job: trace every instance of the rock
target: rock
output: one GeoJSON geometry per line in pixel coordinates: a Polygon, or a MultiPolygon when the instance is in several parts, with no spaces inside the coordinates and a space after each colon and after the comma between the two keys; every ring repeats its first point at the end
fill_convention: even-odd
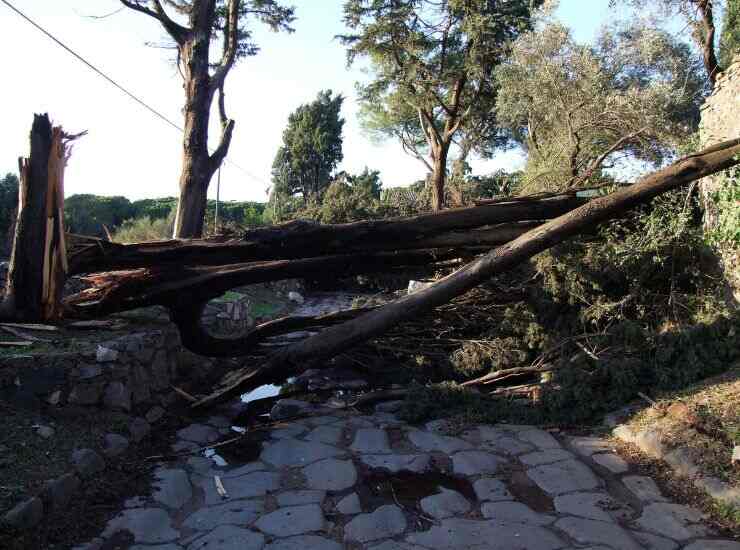
{"type": "Polygon", "coordinates": [[[515,456],[532,451],[535,449],[531,444],[522,442],[512,437],[505,436],[492,441],[486,441],[481,444],[482,448],[495,452],[497,452],[515,456]]]}
{"type": "Polygon", "coordinates": [[[684,540],[707,534],[707,528],[701,524],[703,517],[699,512],[689,507],[677,504],[660,502],[646,505],[641,516],[635,522],[641,529],[676,540],[684,540]]]}
{"type": "Polygon", "coordinates": [[[199,531],[210,531],[217,527],[224,525],[235,525],[242,526],[250,524],[257,519],[264,510],[264,504],[260,501],[241,500],[237,501],[227,502],[223,504],[210,506],[203,508],[192,514],[183,522],[183,527],[199,531]]]}
{"type": "Polygon", "coordinates": [[[372,469],[380,469],[387,470],[393,473],[404,471],[419,473],[425,472],[430,468],[431,456],[427,454],[410,454],[406,455],[396,454],[390,454],[378,455],[366,454],[359,457],[360,461],[372,469]]]}
{"type": "Polygon", "coordinates": [[[651,478],[643,476],[627,476],[622,478],[622,481],[627,488],[640,500],[644,502],[652,502],[665,501],[667,500],[662,494],[656,483],[651,478]]]}
{"type": "Polygon", "coordinates": [[[100,381],[101,382],[83,383],[77,383],[72,389],[68,397],[68,403],[73,404],[87,406],[97,405],[103,396],[104,382],[100,381]]]}
{"type": "MultiPolygon", "coordinates": [[[[638,532],[640,531],[632,531],[633,536],[647,548],[651,550],[675,550],[679,547],[677,543],[669,539],[648,533],[638,532]]],[[[702,545],[701,550],[706,549],[702,545]]]]}
{"type": "Polygon", "coordinates": [[[411,533],[405,540],[432,550],[511,550],[515,549],[538,550],[554,550],[563,548],[567,545],[553,533],[540,526],[528,526],[524,527],[520,524],[503,524],[494,520],[481,521],[456,518],[441,520],[440,525],[434,525],[428,531],[411,533]]]}
{"type": "Polygon", "coordinates": [[[128,426],[129,432],[133,441],[137,443],[141,441],[149,435],[151,431],[151,427],[147,421],[142,418],[137,417],[130,422],[128,426]]]}
{"type": "Polygon", "coordinates": [[[330,539],[313,535],[302,535],[278,540],[267,545],[264,550],[342,550],[342,546],[338,543],[330,539]]]}
{"type": "Polygon", "coordinates": [[[116,350],[105,347],[99,344],[96,350],[96,361],[100,363],[104,363],[113,362],[117,361],[119,354],[116,350]]]}
{"type": "Polygon", "coordinates": [[[315,442],[306,442],[290,439],[283,439],[265,446],[260,456],[261,460],[279,468],[300,466],[312,463],[327,458],[341,456],[344,452],[338,448],[321,443],[315,442]]]}
{"type": "Polygon", "coordinates": [[[342,432],[342,428],[337,426],[326,425],[324,426],[319,426],[315,428],[305,436],[305,439],[312,441],[316,441],[332,445],[338,444],[341,438],[342,432]]]}
{"type": "Polygon", "coordinates": [[[102,535],[106,540],[119,531],[128,531],[133,535],[135,543],[152,544],[171,542],[177,539],[179,534],[172,526],[169,515],[163,510],[158,508],[135,508],[125,510],[108,523],[102,535]]]}
{"type": "Polygon", "coordinates": [[[154,406],[145,414],[145,418],[148,423],[153,424],[159,421],[165,414],[165,410],[160,406],[154,406]]]}
{"type": "Polygon", "coordinates": [[[351,446],[352,450],[358,453],[389,453],[390,451],[388,436],[385,430],[374,428],[362,428],[357,430],[354,440],[351,446]]]}
{"type": "Polygon", "coordinates": [[[47,502],[50,510],[55,511],[64,508],[71,500],[79,488],[81,483],[79,478],[75,474],[67,473],[54,480],[47,482],[42,492],[42,499],[47,502]]]}
{"type": "Polygon", "coordinates": [[[315,463],[308,466],[303,469],[303,474],[306,478],[308,486],[314,489],[333,491],[340,491],[353,486],[357,480],[357,473],[354,465],[350,460],[344,461],[330,458],[315,463]]]}
{"type": "Polygon", "coordinates": [[[513,496],[511,495],[503,482],[499,480],[491,478],[480,478],[472,486],[479,501],[483,502],[488,501],[500,501],[513,500],[513,496]]]}
{"type": "Polygon", "coordinates": [[[642,546],[632,537],[630,533],[614,523],[611,523],[580,518],[573,518],[569,517],[560,520],[555,523],[555,527],[563,531],[580,544],[603,544],[615,550],[642,550],[642,546]]]}
{"type": "Polygon", "coordinates": [[[478,475],[491,474],[495,473],[504,461],[493,455],[483,451],[478,451],[473,450],[469,451],[463,451],[456,453],[452,456],[453,470],[456,474],[467,475],[478,475]]]}
{"type": "Polygon", "coordinates": [[[346,515],[351,515],[361,513],[362,509],[360,501],[358,496],[355,492],[350,494],[342,499],[336,504],[336,508],[339,513],[346,515]]]}
{"type": "MultiPolygon", "coordinates": [[[[280,474],[272,472],[255,472],[233,479],[221,479],[231,500],[245,499],[263,496],[269,492],[278,490],[280,485],[280,474]]],[[[213,476],[206,476],[192,475],[192,483],[198,486],[204,493],[205,505],[210,506],[216,504],[222,504],[224,500],[217,491],[213,476]]]]}
{"type": "Polygon", "coordinates": [[[313,405],[305,401],[292,399],[281,399],[275,403],[270,412],[270,418],[275,421],[290,418],[312,409],[313,405]]]}
{"type": "Polygon", "coordinates": [[[4,515],[3,519],[6,524],[17,529],[28,529],[37,525],[43,517],[43,503],[38,497],[34,497],[18,504],[4,515]]]}
{"type": "Polygon", "coordinates": [[[616,474],[626,473],[629,469],[629,466],[622,458],[615,454],[609,453],[601,453],[592,455],[592,459],[601,466],[616,474]]]}
{"type": "Polygon", "coordinates": [[[306,505],[282,508],[261,517],[255,523],[255,527],[266,534],[278,537],[286,537],[320,531],[325,528],[325,521],[321,507],[317,504],[310,504],[306,505]]]}
{"type": "Polygon", "coordinates": [[[577,516],[584,518],[602,521],[613,522],[612,518],[605,510],[613,506],[613,501],[610,496],[604,493],[583,493],[581,492],[558,496],[554,500],[555,509],[562,514],[577,516]]]}
{"type": "Polygon", "coordinates": [[[326,495],[326,491],[312,490],[299,490],[297,491],[290,491],[277,495],[277,501],[279,506],[282,507],[295,506],[309,504],[317,504],[321,505],[326,495]]]}
{"type": "Polygon", "coordinates": [[[613,444],[611,444],[606,440],[596,437],[573,437],[568,439],[568,442],[573,449],[579,454],[583,456],[590,456],[596,453],[600,452],[613,451],[613,444]]]}
{"type": "Polygon", "coordinates": [[[471,449],[473,445],[463,440],[458,438],[431,433],[419,430],[415,430],[408,433],[408,437],[412,444],[421,450],[426,452],[437,451],[447,454],[462,450],[471,449]]]}
{"type": "Polygon", "coordinates": [[[129,446],[129,440],[121,435],[111,433],[104,435],[104,454],[109,457],[115,457],[125,452],[129,446]]]}
{"type": "Polygon", "coordinates": [[[425,513],[437,519],[442,519],[467,513],[471,509],[471,504],[464,496],[457,492],[441,487],[440,493],[423,498],[420,502],[420,506],[425,513]]]}
{"type": "Polygon", "coordinates": [[[103,371],[102,367],[96,364],[94,365],[82,365],[78,366],[80,380],[87,380],[99,377],[103,371]]]}
{"type": "Polygon", "coordinates": [[[305,301],[304,297],[299,293],[294,291],[290,291],[288,294],[288,298],[289,300],[298,304],[303,304],[305,301]]]}
{"type": "Polygon", "coordinates": [[[699,425],[699,420],[695,413],[693,413],[687,404],[680,401],[676,401],[669,406],[666,411],[666,415],[675,421],[691,426],[699,425]]]}
{"type": "Polygon", "coordinates": [[[575,460],[567,460],[548,465],[537,466],[528,470],[527,475],[543,490],[551,495],[555,495],[577,491],[587,491],[597,488],[600,484],[598,480],[587,466],[575,460]]]}
{"type": "Polygon", "coordinates": [[[89,478],[105,469],[105,461],[98,453],[91,449],[80,449],[74,451],[72,454],[72,461],[79,475],[84,479],[89,479],[89,478]]]}
{"type": "Polygon", "coordinates": [[[501,502],[486,502],[481,506],[481,510],[483,517],[507,524],[516,523],[520,523],[528,525],[546,525],[553,522],[556,519],[550,515],[536,513],[527,506],[519,502],[509,501],[501,502]]]}
{"type": "Polygon", "coordinates": [[[550,449],[548,450],[535,452],[519,456],[519,460],[524,464],[528,466],[537,466],[561,461],[574,458],[573,454],[562,449],[550,449]]]}
{"type": "Polygon", "coordinates": [[[531,429],[518,432],[517,437],[524,441],[532,444],[541,449],[560,449],[561,447],[560,443],[549,433],[540,429],[531,429]]]}
{"type": "Polygon", "coordinates": [[[253,472],[266,470],[267,468],[265,464],[256,460],[255,462],[251,462],[238,467],[227,471],[222,473],[221,476],[224,479],[228,479],[237,478],[253,472]]]}
{"type": "Polygon", "coordinates": [[[740,487],[735,487],[715,477],[701,477],[694,480],[695,485],[703,489],[713,498],[717,500],[722,501],[734,507],[740,508],[740,487]]]}
{"type": "Polygon", "coordinates": [[[678,475],[691,478],[698,475],[701,472],[694,462],[689,452],[686,448],[679,447],[664,455],[663,458],[672,468],[678,475]]]}
{"type": "Polygon", "coordinates": [[[294,438],[299,436],[306,431],[306,427],[300,424],[294,423],[283,427],[275,429],[270,432],[270,437],[274,439],[285,439],[294,438]]]}
{"type": "Polygon", "coordinates": [[[391,505],[385,505],[380,507],[371,513],[358,515],[345,525],[344,530],[344,537],[345,541],[355,541],[363,543],[385,538],[393,537],[399,535],[405,531],[406,527],[406,520],[403,513],[398,507],[391,505]]]}
{"type": "Polygon", "coordinates": [[[736,464],[740,463],[740,445],[735,445],[732,452],[731,461],[732,464],[736,464]]]}
{"type": "Polygon", "coordinates": [[[48,426],[42,426],[44,425],[36,427],[36,431],[37,435],[44,439],[48,439],[54,435],[56,431],[52,428],[48,426]]]}
{"type": "Polygon", "coordinates": [[[182,508],[186,503],[190,501],[193,495],[190,481],[186,472],[181,469],[160,469],[155,471],[155,476],[156,480],[153,484],[153,489],[152,496],[154,500],[167,507],[176,510],[182,508]]]}
{"type": "Polygon", "coordinates": [[[203,537],[199,538],[192,542],[187,546],[187,550],[262,550],[264,543],[264,537],[263,535],[244,528],[228,525],[218,527],[203,537]]]}
{"type": "Polygon", "coordinates": [[[685,547],[684,550],[740,550],[740,542],[713,540],[697,540],[685,547]]]}
{"type": "Polygon", "coordinates": [[[204,424],[196,424],[198,423],[190,425],[185,428],[178,430],[176,435],[178,439],[191,442],[200,445],[206,445],[215,442],[219,439],[219,432],[214,428],[204,424]]]}
{"type": "Polygon", "coordinates": [[[108,384],[106,388],[103,400],[104,405],[108,408],[116,410],[131,411],[131,403],[132,393],[128,386],[119,381],[115,381],[108,384]]]}

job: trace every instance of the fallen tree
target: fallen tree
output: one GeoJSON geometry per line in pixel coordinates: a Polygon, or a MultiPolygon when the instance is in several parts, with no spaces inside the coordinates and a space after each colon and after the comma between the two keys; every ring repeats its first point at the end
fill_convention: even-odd
{"type": "MultiPolygon", "coordinates": [[[[670,190],[737,164],[740,151],[740,138],[724,142],[679,160],[666,168],[643,178],[636,184],[590,202],[529,231],[512,241],[492,250],[426,289],[326,329],[317,334],[275,352],[258,368],[229,376],[226,384],[207,397],[193,404],[194,407],[205,407],[266,383],[280,381],[348,348],[380,334],[399,323],[441,305],[473,288],[493,276],[512,268],[540,252],[670,190]]],[[[188,329],[195,338],[200,326],[194,308],[174,309],[174,319],[181,331],[188,329]]]]}

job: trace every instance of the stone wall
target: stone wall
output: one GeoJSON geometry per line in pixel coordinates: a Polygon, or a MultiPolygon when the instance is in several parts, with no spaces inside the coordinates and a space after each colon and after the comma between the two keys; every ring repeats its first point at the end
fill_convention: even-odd
{"type": "MultiPolygon", "coordinates": [[[[736,56],[734,61],[717,79],[713,93],[705,102],[701,111],[700,138],[703,147],[723,141],[740,137],[740,56],[736,56]]],[[[740,249],[725,247],[719,254],[727,280],[730,293],[736,304],[740,304],[740,249]]],[[[716,225],[718,212],[712,196],[722,182],[722,175],[703,179],[700,186],[705,209],[705,226],[710,230],[716,225]]]]}
{"type": "Polygon", "coordinates": [[[166,407],[179,398],[171,387],[185,377],[190,381],[206,377],[216,363],[212,360],[192,355],[181,347],[178,333],[174,325],[140,331],[97,344],[81,351],[22,355],[3,359],[0,371],[0,393],[6,401],[29,405],[42,401],[52,405],[98,406],[144,416],[154,407],[166,407]]]}

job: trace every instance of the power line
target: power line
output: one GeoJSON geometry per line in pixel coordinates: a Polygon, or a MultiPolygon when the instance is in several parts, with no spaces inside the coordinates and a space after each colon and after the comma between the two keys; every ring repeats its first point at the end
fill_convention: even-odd
{"type": "MultiPolygon", "coordinates": [[[[183,128],[120,84],[111,77],[61,41],[40,25],[37,23],[7,0],[0,0],[4,4],[22,18],[54,42],[120,91],[161,120],[178,131],[184,132],[183,128]]],[[[264,180],[248,171],[226,157],[225,161],[239,170],[254,180],[264,185],[267,185],[264,180]]]]}

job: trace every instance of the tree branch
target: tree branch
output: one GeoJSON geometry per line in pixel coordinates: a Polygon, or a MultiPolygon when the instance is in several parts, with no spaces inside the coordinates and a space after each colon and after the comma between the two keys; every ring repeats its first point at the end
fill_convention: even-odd
{"type": "Polygon", "coordinates": [[[168,16],[159,0],[151,0],[152,5],[152,9],[146,7],[135,0],[119,0],[124,6],[135,11],[142,13],[159,21],[168,33],[178,45],[182,45],[187,35],[191,30],[177,23],[168,16]]]}
{"type": "Polygon", "coordinates": [[[211,80],[211,85],[213,90],[221,89],[226,76],[233,66],[235,61],[238,48],[238,25],[240,0],[229,0],[224,31],[224,38],[222,59],[221,59],[211,80]]]}

